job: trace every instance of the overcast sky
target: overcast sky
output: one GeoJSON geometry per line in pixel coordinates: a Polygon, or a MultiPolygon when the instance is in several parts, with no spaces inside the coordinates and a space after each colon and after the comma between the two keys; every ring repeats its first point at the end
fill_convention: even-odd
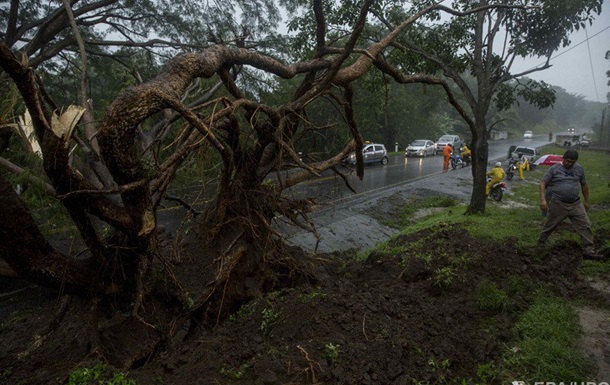
{"type": "MultiPolygon", "coordinates": [[[[544,81],[552,85],[560,86],[571,94],[582,95],[586,100],[607,103],[606,95],[610,90],[606,73],[610,68],[610,60],[605,59],[606,52],[610,50],[610,1],[606,0],[603,5],[601,14],[597,16],[592,26],[574,33],[571,37],[571,45],[558,51],[551,60],[552,68],[534,73],[528,76],[534,79],[544,81]],[[587,44],[587,34],[589,39],[587,44]]],[[[531,60],[513,66],[512,74],[522,70],[529,69],[541,64],[544,60],[531,60]]]]}

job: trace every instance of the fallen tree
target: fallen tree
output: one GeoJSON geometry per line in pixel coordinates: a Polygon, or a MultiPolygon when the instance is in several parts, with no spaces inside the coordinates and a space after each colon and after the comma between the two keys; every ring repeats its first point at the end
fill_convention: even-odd
{"type": "MultiPolygon", "coordinates": [[[[187,324],[193,333],[199,327],[216,323],[242,303],[267,290],[312,279],[305,259],[300,259],[286,249],[272,225],[273,217],[281,216],[312,228],[302,215],[310,204],[310,200],[292,200],[282,196],[282,191],[328,169],[341,173],[336,167],[348,154],[363,146],[353,112],[351,83],[370,69],[375,59],[403,29],[433,7],[428,8],[410,17],[383,40],[363,48],[358,46],[372,1],[364,2],[350,33],[339,49],[327,47],[324,15],[321,1],[316,1],[313,8],[318,22],[315,51],[310,59],[287,64],[252,49],[217,44],[197,52],[182,54],[169,61],[154,79],[129,89],[112,103],[103,117],[96,137],[101,157],[114,183],[93,183],[74,167],[71,148],[78,135],[73,130],[81,114],[66,123],[67,112],[60,113],[35,71],[4,43],[0,45],[2,67],[16,85],[27,107],[41,150],[45,174],[82,238],[87,251],[76,258],[52,247],[39,231],[29,211],[5,179],[1,181],[1,208],[5,217],[0,233],[1,255],[19,277],[75,295],[83,296],[103,308],[107,303],[129,315],[116,325],[96,329],[92,349],[117,366],[124,367],[151,353],[160,342],[171,338],[187,324]],[[182,162],[194,151],[212,152],[220,164],[216,196],[198,219],[199,255],[192,255],[186,270],[197,277],[193,280],[160,249],[156,211],[182,162]],[[341,151],[326,158],[304,164],[295,150],[296,139],[324,128],[315,127],[307,121],[305,110],[309,103],[324,96],[329,97],[342,110],[351,138],[341,151]],[[286,80],[302,74],[303,79],[291,99],[279,106],[265,105],[246,95],[235,78],[242,66],[249,66],[286,80]],[[139,133],[142,127],[159,114],[169,112],[179,131],[171,146],[152,145],[143,149],[139,133]],[[197,79],[214,77],[220,79],[228,95],[194,106],[185,104],[182,97],[197,79]],[[294,172],[270,176],[287,162],[298,166],[294,172]]],[[[357,175],[363,177],[363,165],[360,150],[358,154],[357,175]]]]}

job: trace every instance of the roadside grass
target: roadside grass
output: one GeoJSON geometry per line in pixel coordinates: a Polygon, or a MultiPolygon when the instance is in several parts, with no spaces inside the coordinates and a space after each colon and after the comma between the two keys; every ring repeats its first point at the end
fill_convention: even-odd
{"type": "MultiPolygon", "coordinates": [[[[513,181],[507,182],[511,195],[506,195],[503,203],[488,202],[485,214],[465,216],[464,210],[456,200],[448,197],[432,197],[417,201],[405,208],[399,222],[402,234],[412,234],[424,229],[436,226],[440,223],[455,224],[462,224],[473,236],[503,242],[509,240],[521,247],[531,247],[536,244],[540,227],[544,219],[539,207],[539,182],[548,167],[538,166],[526,173],[524,182],[513,181]],[[430,210],[428,215],[415,221],[411,220],[414,213],[424,208],[436,208],[436,210],[430,210]]],[[[607,208],[610,203],[610,189],[607,172],[610,161],[610,154],[591,150],[582,150],[580,154],[579,162],[585,169],[590,192],[590,202],[592,207],[589,213],[594,234],[610,234],[610,213],[607,208]]],[[[559,231],[554,233],[549,241],[551,244],[570,240],[581,241],[573,231],[559,231]]],[[[558,153],[559,146],[544,146],[542,153],[558,153]]],[[[604,245],[596,245],[603,249],[610,248],[610,241],[606,240],[604,245]]]]}
{"type": "Polygon", "coordinates": [[[539,381],[581,381],[590,378],[593,368],[579,349],[579,339],[582,332],[576,312],[572,305],[559,298],[553,297],[540,291],[536,296],[530,308],[522,314],[513,329],[515,337],[508,349],[503,353],[500,368],[501,377],[508,381],[518,380],[527,383],[533,383],[539,381]]]}
{"type": "MultiPolygon", "coordinates": [[[[485,375],[492,380],[487,381],[479,374],[477,383],[494,383],[499,378],[509,382],[518,380],[530,383],[537,381],[573,381],[591,378],[593,367],[578,346],[582,332],[574,306],[581,303],[583,299],[575,299],[573,303],[550,295],[541,286],[533,287],[525,293],[511,290],[503,291],[490,282],[484,282],[477,289],[477,304],[480,309],[493,313],[511,311],[511,296],[522,295],[531,300],[531,306],[518,315],[513,331],[513,337],[493,369],[487,368],[490,363],[482,363],[490,372],[485,375]]],[[[465,209],[458,201],[433,197],[414,202],[405,209],[398,223],[402,235],[410,235],[426,229],[433,230],[448,224],[459,224],[468,230],[471,236],[501,243],[510,243],[529,251],[536,245],[540,228],[545,218],[539,208],[539,182],[548,167],[539,165],[526,173],[524,182],[514,180],[508,183],[510,191],[502,203],[488,202],[484,215],[464,215],[465,209]],[[414,213],[427,208],[426,216],[414,220],[414,213]]],[[[610,154],[592,150],[581,150],[578,162],[585,168],[590,194],[591,209],[589,214],[594,234],[600,235],[605,243],[597,246],[605,253],[610,249],[610,209],[610,182],[608,178],[610,154]]],[[[610,270],[610,262],[582,261],[578,272],[584,276],[606,280],[610,270]]],[[[571,241],[580,242],[579,236],[570,230],[556,231],[549,240],[550,246],[571,241]]],[[[543,147],[541,153],[563,154],[566,148],[551,145],[543,147]]],[[[396,246],[392,249],[382,245],[377,250],[390,254],[415,244],[396,246]]],[[[519,277],[507,277],[518,288],[519,277]]],[[[459,279],[459,269],[454,269],[452,278],[459,279]]]]}

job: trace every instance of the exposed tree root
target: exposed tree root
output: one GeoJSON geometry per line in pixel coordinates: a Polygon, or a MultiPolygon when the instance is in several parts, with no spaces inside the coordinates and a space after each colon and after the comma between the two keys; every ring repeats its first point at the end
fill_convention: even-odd
{"type": "Polygon", "coordinates": [[[307,362],[308,366],[306,369],[304,369],[305,372],[311,380],[314,385],[319,383],[318,378],[318,374],[322,369],[319,363],[313,360],[309,357],[309,353],[303,348],[299,344],[297,347],[301,352],[307,362]]]}

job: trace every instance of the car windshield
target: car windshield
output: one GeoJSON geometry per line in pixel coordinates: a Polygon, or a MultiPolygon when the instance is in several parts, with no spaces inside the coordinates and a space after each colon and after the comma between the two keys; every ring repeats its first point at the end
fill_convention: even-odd
{"type": "Polygon", "coordinates": [[[517,148],[515,151],[516,154],[520,153],[526,155],[534,155],[534,151],[533,149],[525,148],[517,148]]]}
{"type": "Polygon", "coordinates": [[[411,146],[423,146],[425,145],[425,141],[423,140],[417,140],[413,141],[410,145],[411,146]]]}
{"type": "Polygon", "coordinates": [[[443,136],[438,140],[441,141],[451,141],[452,139],[452,137],[448,136],[443,136]]]}

